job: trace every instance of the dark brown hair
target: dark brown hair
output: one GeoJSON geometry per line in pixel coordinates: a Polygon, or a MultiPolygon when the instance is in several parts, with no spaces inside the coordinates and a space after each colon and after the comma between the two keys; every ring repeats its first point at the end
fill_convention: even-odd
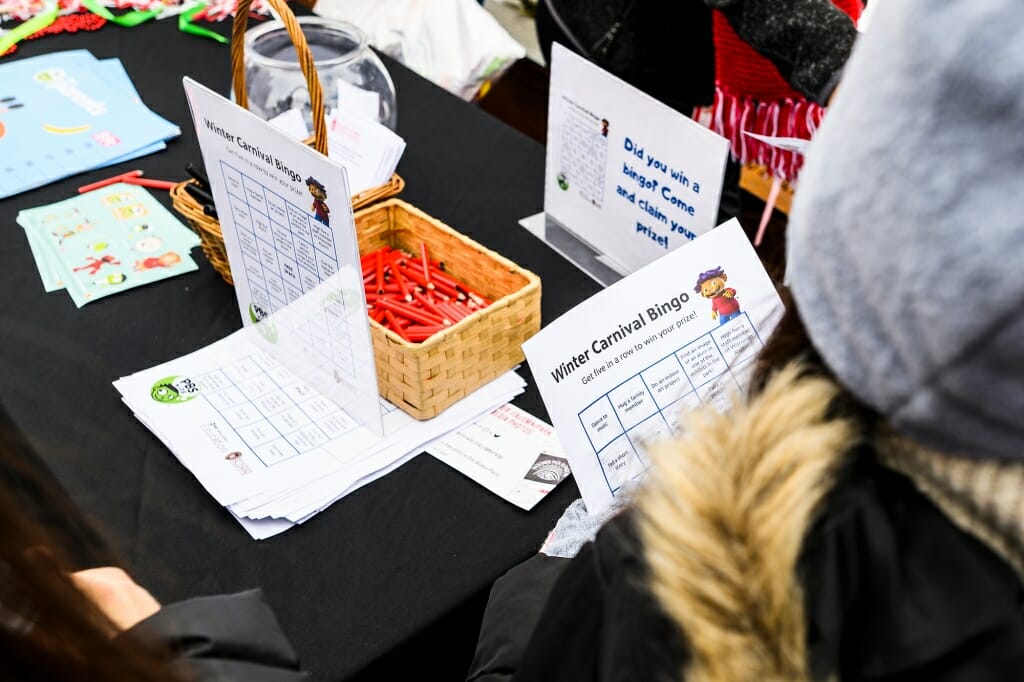
{"type": "Polygon", "coordinates": [[[796,303],[788,289],[783,288],[779,292],[785,311],[779,323],[759,353],[751,385],[753,394],[759,393],[776,372],[794,361],[798,361],[810,371],[830,374],[811,342],[798,311],[796,303]]]}
{"type": "Polygon", "coordinates": [[[786,310],[780,321],[758,355],[750,387],[751,397],[759,394],[777,371],[794,362],[799,363],[804,374],[822,376],[832,380],[841,388],[840,393],[830,411],[833,416],[843,415],[857,420],[866,432],[874,428],[881,422],[881,417],[873,410],[856,399],[842,384],[826,364],[813,344],[801,318],[796,302],[788,289],[783,288],[779,292],[786,310]]]}
{"type": "Polygon", "coordinates": [[[72,504],[65,493],[43,471],[27,443],[0,408],[0,542],[0,659],[5,680],[99,680],[117,682],[124,680],[183,680],[169,664],[169,655],[153,643],[125,635],[114,636],[118,628],[70,581],[69,572],[86,566],[72,564],[71,555],[88,548],[92,557],[104,556],[109,564],[110,553],[104,550],[101,536],[72,504]]]}

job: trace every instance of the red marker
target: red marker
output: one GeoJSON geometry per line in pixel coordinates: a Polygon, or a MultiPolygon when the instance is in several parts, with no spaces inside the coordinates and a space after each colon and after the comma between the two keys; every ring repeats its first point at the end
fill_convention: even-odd
{"type": "Polygon", "coordinates": [[[122,181],[126,183],[154,189],[170,190],[175,187],[178,183],[170,181],[143,178],[138,176],[130,176],[123,179],[122,181]]]}
{"type": "Polygon", "coordinates": [[[382,251],[376,251],[376,281],[378,293],[383,295],[385,282],[384,275],[384,255],[382,251]]]}
{"type": "Polygon", "coordinates": [[[405,331],[394,315],[390,310],[384,310],[384,317],[388,324],[388,327],[406,341],[410,341],[405,331]]]}
{"type": "Polygon", "coordinates": [[[143,170],[134,170],[122,174],[92,183],[78,188],[79,194],[84,193],[120,182],[127,182],[129,178],[136,178],[143,175],[143,170]]]}
{"type": "Polygon", "coordinates": [[[434,288],[431,285],[429,261],[426,243],[421,241],[420,248],[420,253],[421,257],[423,274],[427,284],[428,289],[434,288]]]}

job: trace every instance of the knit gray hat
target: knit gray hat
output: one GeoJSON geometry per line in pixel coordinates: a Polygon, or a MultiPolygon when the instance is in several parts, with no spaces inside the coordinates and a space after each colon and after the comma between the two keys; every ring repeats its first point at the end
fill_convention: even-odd
{"type": "Polygon", "coordinates": [[[976,456],[1024,459],[1024,3],[1019,0],[977,0],[953,2],[901,0],[882,3],[848,63],[837,97],[817,135],[802,172],[789,226],[788,279],[810,337],[830,368],[855,395],[885,415],[897,430],[929,447],[976,456]]]}

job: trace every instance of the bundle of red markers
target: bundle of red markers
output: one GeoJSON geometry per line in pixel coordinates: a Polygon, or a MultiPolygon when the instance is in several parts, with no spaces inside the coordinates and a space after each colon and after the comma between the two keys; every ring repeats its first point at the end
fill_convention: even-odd
{"type": "Polygon", "coordinates": [[[426,244],[421,242],[419,256],[386,246],[361,257],[363,281],[370,317],[411,343],[419,343],[448,328],[477,311],[489,306],[491,301],[455,279],[445,271],[444,262],[430,260],[426,244]]]}

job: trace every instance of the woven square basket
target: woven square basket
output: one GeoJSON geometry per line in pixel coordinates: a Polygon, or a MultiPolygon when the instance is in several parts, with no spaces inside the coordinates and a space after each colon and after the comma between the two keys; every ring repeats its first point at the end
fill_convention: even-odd
{"type": "MultiPolygon", "coordinates": [[[[205,213],[202,205],[189,194],[185,187],[195,181],[189,180],[178,184],[170,190],[170,194],[173,208],[188,221],[191,228],[198,234],[203,252],[214,268],[228,284],[234,284],[228,260],[223,234],[218,219],[205,213]]],[[[398,194],[404,187],[404,180],[395,173],[388,183],[365,191],[352,197],[352,205],[355,210],[368,206],[379,200],[398,194]]]]}
{"type": "Polygon", "coordinates": [[[432,259],[443,262],[446,273],[494,302],[490,306],[475,312],[421,343],[410,343],[371,319],[370,323],[380,394],[412,416],[422,420],[432,418],[449,406],[523,361],[522,343],[539,331],[541,322],[541,282],[536,275],[463,235],[400,199],[389,199],[358,212],[355,217],[360,253],[365,254],[387,246],[418,254],[421,242],[426,244],[432,259]]]}

